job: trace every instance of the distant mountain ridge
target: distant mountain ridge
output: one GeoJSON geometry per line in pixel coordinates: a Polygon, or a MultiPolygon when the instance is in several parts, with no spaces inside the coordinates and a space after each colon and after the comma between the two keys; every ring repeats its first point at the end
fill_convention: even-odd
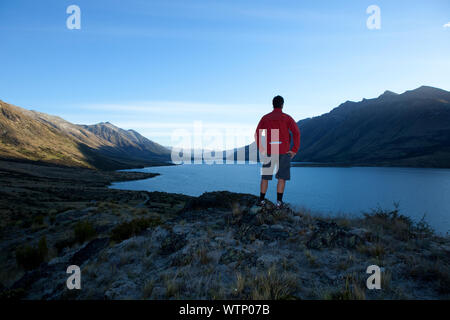
{"type": "Polygon", "coordinates": [[[144,137],[134,130],[124,130],[108,122],[102,122],[102,123],[91,125],[79,125],[83,128],[89,131],[95,135],[113,144],[114,146],[113,153],[118,150],[122,151],[130,156],[139,157],[158,157],[163,155],[167,155],[171,152],[166,148],[144,137]]]}
{"type": "MultiPolygon", "coordinates": [[[[429,86],[422,86],[416,89],[399,94],[387,90],[377,98],[367,99],[357,102],[347,101],[327,113],[316,117],[304,119],[297,122],[301,132],[301,141],[300,150],[292,161],[337,165],[388,166],[404,166],[450,168],[450,92],[429,86]]],[[[245,147],[247,160],[249,149],[251,154],[255,149],[255,142],[245,147]]],[[[289,113],[288,106],[285,111],[289,113]]]]}
{"type": "Polygon", "coordinates": [[[164,162],[170,160],[170,150],[144,137],[135,131],[121,129],[109,123],[101,123],[93,125],[79,125],[73,124],[59,117],[35,111],[28,110],[0,101],[0,158],[9,159],[39,161],[71,166],[77,166],[104,169],[118,169],[149,165],[158,162],[164,162]]]}

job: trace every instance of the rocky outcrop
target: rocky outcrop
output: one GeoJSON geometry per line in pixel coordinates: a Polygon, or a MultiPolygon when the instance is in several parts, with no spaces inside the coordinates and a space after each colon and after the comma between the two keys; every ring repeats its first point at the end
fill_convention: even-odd
{"type": "Polygon", "coordinates": [[[309,248],[316,249],[331,248],[335,247],[354,248],[358,245],[363,244],[364,240],[356,234],[348,231],[343,228],[339,227],[335,222],[328,222],[321,220],[317,220],[312,231],[312,234],[306,245],[309,248]]]}

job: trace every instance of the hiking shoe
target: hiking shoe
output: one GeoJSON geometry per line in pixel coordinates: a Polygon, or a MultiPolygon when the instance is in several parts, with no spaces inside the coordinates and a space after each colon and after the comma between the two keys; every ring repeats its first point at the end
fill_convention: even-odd
{"type": "Polygon", "coordinates": [[[285,206],[284,202],[280,201],[277,201],[276,205],[276,209],[282,209],[286,208],[286,204],[285,206]]]}
{"type": "Polygon", "coordinates": [[[263,200],[258,200],[257,204],[255,205],[261,207],[265,207],[266,203],[267,203],[265,199],[263,200]]]}

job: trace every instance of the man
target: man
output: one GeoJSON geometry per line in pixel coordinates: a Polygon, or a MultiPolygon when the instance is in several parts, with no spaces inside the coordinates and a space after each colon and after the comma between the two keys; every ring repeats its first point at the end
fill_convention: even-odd
{"type": "Polygon", "coordinates": [[[297,154],[300,144],[300,131],[295,121],[287,114],[282,112],[284,104],[284,99],[280,96],[275,96],[272,101],[273,107],[273,111],[263,116],[258,125],[255,134],[255,140],[263,162],[263,166],[261,173],[260,196],[258,205],[265,206],[265,197],[268,187],[268,181],[272,179],[274,168],[277,167],[276,178],[278,179],[277,190],[277,208],[283,208],[283,195],[286,181],[290,179],[290,169],[291,159],[297,154]],[[291,149],[291,137],[290,132],[292,136],[293,147],[291,149]]]}

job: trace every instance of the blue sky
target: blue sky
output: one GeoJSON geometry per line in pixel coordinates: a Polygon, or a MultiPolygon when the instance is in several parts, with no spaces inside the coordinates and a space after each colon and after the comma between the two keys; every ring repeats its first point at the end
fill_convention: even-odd
{"type": "Polygon", "coordinates": [[[285,111],[297,120],[325,113],[345,101],[376,97],[388,89],[400,93],[426,84],[450,90],[450,27],[444,27],[450,20],[450,0],[413,1],[278,1],[134,0],[123,1],[113,0],[55,0],[45,1],[1,0],[0,5],[0,99],[19,106],[61,116],[71,122],[89,124],[108,121],[126,129],[135,129],[147,137],[165,145],[171,145],[171,132],[178,128],[191,128],[194,121],[201,121],[205,128],[235,127],[251,134],[261,116],[271,110],[271,98],[278,93],[286,97],[285,111]],[[69,30],[66,26],[66,8],[74,3],[81,8],[81,30],[69,30]],[[368,30],[366,8],[373,3],[381,8],[381,30],[368,30]]]}

